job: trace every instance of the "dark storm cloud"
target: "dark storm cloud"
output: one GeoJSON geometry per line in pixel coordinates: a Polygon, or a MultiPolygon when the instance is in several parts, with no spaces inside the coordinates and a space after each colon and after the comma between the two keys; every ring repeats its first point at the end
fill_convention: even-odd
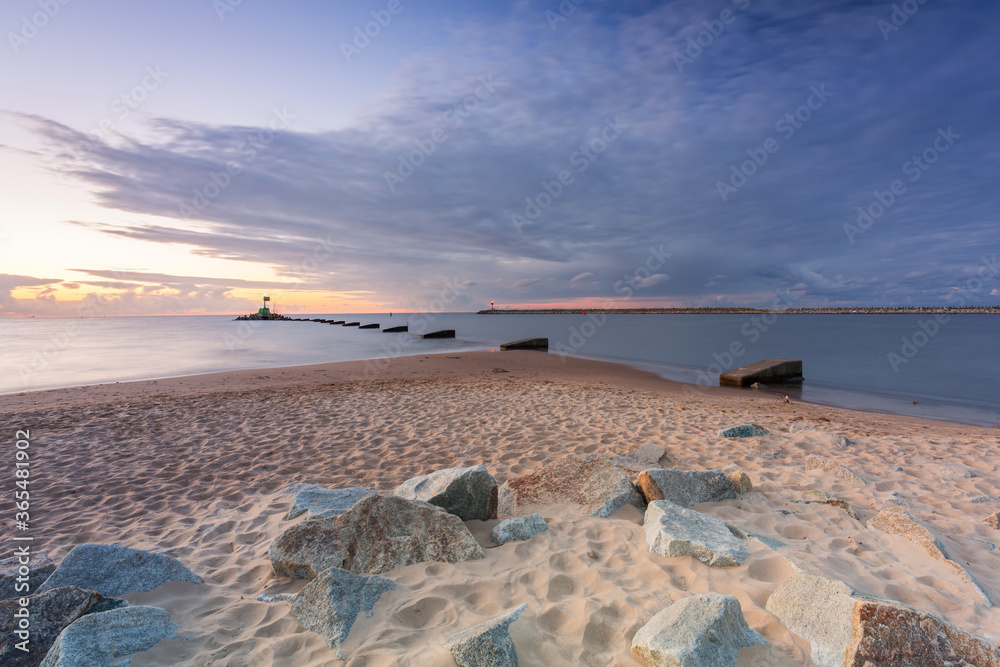
{"type": "Polygon", "coordinates": [[[52,143],[56,166],[89,184],[108,208],[173,218],[159,225],[93,225],[110,235],[187,246],[204,256],[272,263],[283,277],[328,289],[366,291],[396,304],[435,292],[445,278],[472,281],[459,306],[590,297],[627,303],[614,285],[634,279],[634,299],[663,299],[693,304],[770,303],[775,289],[792,290],[800,304],[936,303],[980,264],[983,254],[996,251],[1000,92],[993,80],[998,55],[998,10],[988,3],[925,3],[896,30],[885,29],[894,12],[891,3],[823,1],[794,6],[784,1],[629,3],[622,10],[582,6],[552,29],[544,12],[556,3],[522,6],[502,25],[467,26],[454,43],[410,59],[398,73],[390,94],[353,128],[313,134],[296,130],[294,99],[274,113],[286,123],[273,135],[264,127],[211,126],[174,120],[155,122],[144,136],[91,143],[78,161],[65,153],[87,137],[43,118],[31,121],[52,143]],[[657,252],[671,254],[657,269],[641,269],[657,252]]]}

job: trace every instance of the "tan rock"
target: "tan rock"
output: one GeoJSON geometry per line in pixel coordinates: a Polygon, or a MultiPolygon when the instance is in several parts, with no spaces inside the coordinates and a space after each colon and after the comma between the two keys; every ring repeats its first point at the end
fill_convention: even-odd
{"type": "Polygon", "coordinates": [[[882,510],[867,522],[868,529],[878,530],[890,534],[899,535],[905,538],[934,558],[945,562],[957,572],[961,580],[975,588],[987,606],[992,606],[992,601],[985,591],[964,568],[950,559],[943,546],[930,531],[901,507],[891,507],[882,510]]]}
{"type": "Polygon", "coordinates": [[[1000,529],[1000,513],[994,513],[983,519],[983,523],[990,525],[991,527],[1000,529]]]}
{"type": "Polygon", "coordinates": [[[829,473],[843,480],[865,484],[865,480],[858,475],[853,471],[841,465],[830,459],[814,455],[810,455],[806,458],[804,466],[806,470],[811,470],[818,469],[829,473]]]}
{"type": "Polygon", "coordinates": [[[385,495],[367,495],[360,500],[347,512],[339,516],[307,520],[290,527],[272,541],[269,553],[275,575],[307,579],[313,579],[326,569],[337,567],[356,574],[382,574],[397,566],[429,561],[458,562],[485,558],[485,554],[460,518],[428,504],[385,495]]]}
{"type": "Polygon", "coordinates": [[[554,462],[529,475],[509,480],[500,487],[499,494],[499,510],[502,515],[524,515],[527,509],[543,505],[564,504],[577,505],[589,516],[606,517],[629,504],[641,509],[645,507],[643,499],[622,470],[604,457],[594,454],[569,456],[554,462]]]}
{"type": "Polygon", "coordinates": [[[789,577],[768,599],[766,608],[783,622],[789,630],[809,642],[812,650],[811,660],[820,667],[923,666],[953,666],[1000,667],[1000,648],[931,614],[899,603],[871,598],[854,590],[840,581],[821,576],[798,572],[789,577]]]}
{"type": "Polygon", "coordinates": [[[753,489],[752,483],[749,477],[745,472],[738,471],[728,473],[729,478],[733,483],[737,494],[747,493],[753,489]]]}
{"type": "Polygon", "coordinates": [[[929,613],[911,608],[905,605],[873,600],[859,600],[854,608],[853,621],[856,635],[846,654],[845,667],[867,667],[871,665],[974,665],[978,667],[1000,667],[1000,650],[983,639],[961,629],[929,613]]]}

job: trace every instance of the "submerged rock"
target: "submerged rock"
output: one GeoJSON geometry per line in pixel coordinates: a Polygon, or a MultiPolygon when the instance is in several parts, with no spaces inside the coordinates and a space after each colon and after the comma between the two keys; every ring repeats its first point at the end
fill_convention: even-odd
{"type": "Polygon", "coordinates": [[[768,645],[761,635],[747,626],[738,600],[735,596],[710,593],[686,598],[671,605],[657,614],[637,632],[632,641],[631,651],[650,666],[693,667],[735,667],[739,649],[757,644],[768,645]]]}
{"type": "Polygon", "coordinates": [[[502,615],[452,635],[444,644],[460,667],[517,667],[518,663],[516,649],[509,634],[509,627],[527,607],[527,603],[522,605],[502,615]]]}
{"type": "Polygon", "coordinates": [[[290,527],[272,541],[269,553],[275,575],[311,579],[333,566],[358,574],[381,574],[398,566],[428,561],[457,562],[484,558],[485,554],[461,519],[429,504],[379,494],[362,497],[346,514],[305,521],[290,527]]]}
{"type": "Polygon", "coordinates": [[[607,517],[628,504],[642,509],[644,505],[643,499],[621,469],[602,456],[594,454],[572,455],[556,461],[529,475],[507,481],[499,490],[500,512],[504,514],[523,514],[528,508],[549,504],[571,504],[579,506],[589,516],[607,517]]]}
{"type": "Polygon", "coordinates": [[[410,479],[395,489],[394,495],[411,500],[421,500],[442,508],[464,520],[488,520],[497,518],[498,491],[496,481],[483,464],[470,467],[445,469],[410,479]]]}
{"type": "Polygon", "coordinates": [[[54,589],[28,597],[29,634],[27,641],[17,634],[20,617],[15,616],[22,608],[18,599],[0,601],[0,663],[8,667],[33,667],[41,662],[61,632],[79,618],[89,613],[97,613],[129,605],[127,601],[116,598],[107,598],[95,592],[68,586],[54,589]],[[18,646],[21,642],[28,651],[22,651],[18,646]]]}
{"type": "Polygon", "coordinates": [[[1000,529],[1000,513],[994,513],[984,518],[982,522],[987,524],[994,528],[1000,529]]]}
{"type": "Polygon", "coordinates": [[[73,586],[98,592],[110,597],[136,592],[150,591],[164,583],[172,581],[183,581],[199,584],[203,582],[202,578],[193,573],[175,558],[162,554],[117,545],[85,544],[74,547],[40,588],[40,592],[63,586],[73,586]]]}
{"type": "Polygon", "coordinates": [[[292,612],[306,628],[323,636],[331,648],[336,650],[338,658],[343,658],[342,647],[359,613],[363,611],[370,618],[375,604],[384,592],[397,589],[395,582],[387,578],[376,576],[359,576],[338,568],[332,568],[323,572],[296,595],[292,603],[292,612]]]}
{"type": "Polygon", "coordinates": [[[39,552],[34,552],[28,557],[13,556],[0,561],[0,599],[19,597],[36,592],[44,581],[49,577],[56,568],[56,564],[43,553],[39,552]],[[21,575],[20,571],[21,567],[27,567],[27,582],[17,580],[21,575]],[[22,586],[20,591],[16,586],[20,583],[27,583],[27,589],[22,586]],[[21,562],[23,558],[28,561],[26,564],[21,562]]]}
{"type": "Polygon", "coordinates": [[[726,473],[721,470],[687,471],[668,469],[651,469],[643,472],[638,476],[637,484],[647,502],[666,500],[682,507],[689,507],[704,502],[711,502],[736,498],[736,489],[733,482],[726,473]]]}
{"type": "Polygon", "coordinates": [[[175,631],[179,628],[171,619],[170,615],[165,609],[147,606],[130,606],[103,612],[85,615],[63,630],[42,662],[40,667],[101,667],[128,663],[119,660],[131,654],[146,651],[163,639],[176,638],[175,631]]]}
{"type": "Polygon", "coordinates": [[[960,579],[975,589],[986,606],[992,606],[993,602],[988,594],[965,569],[949,557],[940,541],[924,526],[901,507],[891,507],[881,511],[868,521],[867,528],[901,536],[905,538],[934,558],[943,561],[956,571],[960,579]]]}
{"type": "Polygon", "coordinates": [[[812,650],[812,661],[820,667],[867,667],[871,665],[955,666],[1000,667],[1000,650],[984,640],[926,612],[899,603],[871,598],[856,591],[840,581],[817,575],[797,572],[787,579],[767,600],[766,609],[782,620],[788,629],[810,643],[812,650]]]}
{"type": "Polygon", "coordinates": [[[377,493],[376,490],[364,487],[328,488],[316,485],[303,485],[298,490],[286,518],[291,519],[299,516],[304,513],[308,513],[307,518],[327,516],[337,516],[346,512],[359,500],[366,495],[377,493]]]}
{"type": "Polygon", "coordinates": [[[767,429],[756,424],[743,424],[723,429],[718,432],[718,437],[725,438],[744,438],[764,436],[770,433],[767,429]]]}
{"type": "Polygon", "coordinates": [[[645,515],[644,526],[647,544],[652,551],[668,557],[693,556],[709,566],[724,567],[740,566],[750,554],[744,543],[735,537],[723,522],[713,517],[688,509],[683,508],[667,501],[655,501],[650,503],[645,515]]]}
{"type": "Polygon", "coordinates": [[[494,527],[491,534],[491,539],[495,544],[500,545],[510,541],[518,540],[522,541],[529,539],[538,533],[547,530],[547,524],[542,516],[536,513],[528,516],[504,520],[494,527]]]}

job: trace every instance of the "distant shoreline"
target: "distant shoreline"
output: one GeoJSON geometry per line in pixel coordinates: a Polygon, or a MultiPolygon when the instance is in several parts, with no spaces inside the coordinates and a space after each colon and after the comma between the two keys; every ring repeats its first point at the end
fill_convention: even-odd
{"type": "Polygon", "coordinates": [[[968,307],[891,307],[837,308],[805,308],[765,309],[742,307],[698,308],[629,308],[523,309],[488,309],[480,310],[475,314],[583,314],[587,313],[608,314],[1000,314],[1000,306],[970,306],[968,307]]]}

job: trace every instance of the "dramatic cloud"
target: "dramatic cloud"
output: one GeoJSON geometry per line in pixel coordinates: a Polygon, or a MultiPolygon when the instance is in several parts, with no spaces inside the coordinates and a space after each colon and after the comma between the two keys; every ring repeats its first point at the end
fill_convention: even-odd
{"type": "MultiPolygon", "coordinates": [[[[692,2],[581,6],[563,21],[544,14],[557,4],[523,5],[498,25],[463,25],[441,49],[412,57],[402,67],[385,99],[353,127],[323,134],[298,130],[294,105],[278,108],[264,127],[218,126],[169,119],[151,123],[142,135],[99,141],[45,118],[21,117],[50,144],[53,167],[88,185],[107,209],[162,216],[159,225],[80,222],[111,236],[185,246],[201,256],[268,263],[287,281],[313,289],[370,294],[376,301],[419,310],[450,281],[468,281],[455,309],[497,304],[609,299],[628,306],[613,286],[624,278],[635,287],[631,302],[770,305],[777,289],[792,293],[797,305],[937,303],[975,274],[984,254],[995,254],[1000,166],[1000,89],[995,84],[997,10],[987,3],[926,3],[895,31],[878,22],[893,21],[891,3],[830,0],[795,6],[773,0],[707,4],[692,2]],[[637,272],[660,246],[671,255],[647,272],[637,272]]],[[[242,281],[168,280],[168,276],[115,276],[96,267],[86,271],[97,278],[194,285],[215,301],[242,281]]]]}

